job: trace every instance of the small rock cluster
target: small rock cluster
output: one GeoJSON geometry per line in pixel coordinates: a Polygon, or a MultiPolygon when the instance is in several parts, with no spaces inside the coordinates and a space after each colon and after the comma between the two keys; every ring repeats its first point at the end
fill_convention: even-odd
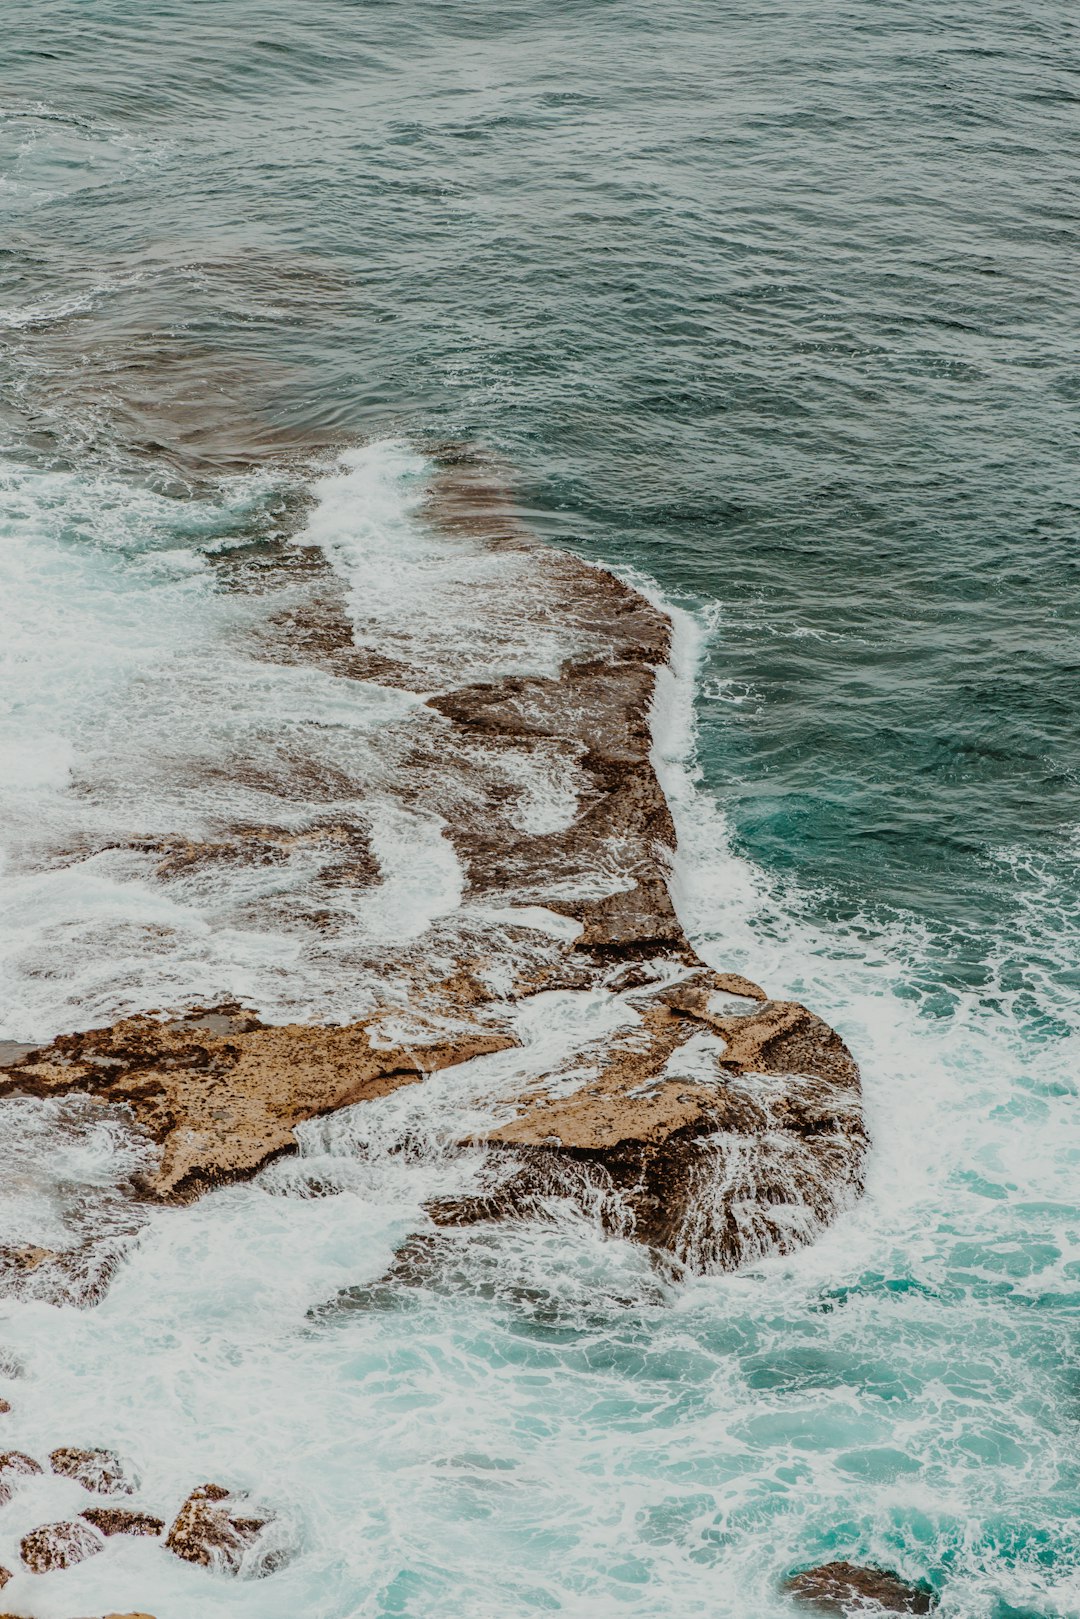
{"type": "MultiPolygon", "coordinates": [[[[186,1561],[234,1574],[239,1572],[245,1556],[271,1521],[267,1516],[253,1516],[246,1510],[247,1495],[209,1482],[194,1489],[182,1505],[164,1541],[166,1548],[186,1561]]],[[[41,1525],[24,1535],[20,1544],[21,1562],[35,1575],[66,1569],[103,1550],[108,1537],[119,1534],[160,1538],[166,1532],[166,1521],[146,1511],[109,1504],[87,1508],[75,1518],[41,1525]]],[[[49,1457],[52,1473],[70,1478],[92,1493],[109,1496],[134,1494],[138,1484],[114,1450],[59,1447],[49,1457]]],[[[0,1507],[12,1498],[18,1478],[45,1472],[39,1461],[21,1451],[0,1452],[0,1507]]],[[[280,1562],[280,1556],[264,1558],[258,1572],[270,1573],[280,1562]]],[[[0,1590],[12,1577],[11,1571],[0,1566],[0,1590]]],[[[105,1619],[151,1619],[146,1615],[109,1615],[105,1619]]]]}

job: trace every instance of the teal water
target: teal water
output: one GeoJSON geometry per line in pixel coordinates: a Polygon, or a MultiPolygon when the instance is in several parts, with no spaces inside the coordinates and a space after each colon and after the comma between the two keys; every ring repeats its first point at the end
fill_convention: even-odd
{"type": "MultiPolygon", "coordinates": [[[[468,1259],[469,1285],[422,1290],[414,1302],[312,1325],[306,1309],[378,1274],[404,1217],[395,1201],[301,1203],[245,1187],[157,1227],[98,1312],[15,1305],[4,1333],[38,1372],[40,1430],[92,1390],[106,1424],[186,1477],[208,1449],[294,1508],[300,1555],[269,1582],[191,1584],[152,1547],[119,1546],[36,1597],[43,1619],[130,1601],[158,1614],[458,1615],[782,1615],[782,1575],[828,1555],[880,1561],[936,1585],[946,1619],[1060,1619],[1078,1612],[1080,1206],[1077,1199],[1078,520],[1080,51],[1073,12],[1062,3],[748,8],[614,0],[467,4],[185,0],[136,8],[117,0],[8,0],[0,91],[0,424],[4,458],[13,815],[32,821],[127,676],[243,627],[243,608],[213,592],[196,563],[218,541],[261,538],[287,523],[305,455],[359,439],[476,440],[504,458],[542,535],[644,576],[687,613],[683,688],[697,727],[672,730],[668,779],[683,839],[682,908],[704,949],[831,1016],[863,1062],[875,1149],[867,1200],[807,1255],[661,1294],[622,1244],[524,1234],[468,1259]],[[46,745],[26,749],[22,681],[46,745]]],[[[4,911],[5,1037],[32,1038],[68,997],[23,899],[4,911]]]]}

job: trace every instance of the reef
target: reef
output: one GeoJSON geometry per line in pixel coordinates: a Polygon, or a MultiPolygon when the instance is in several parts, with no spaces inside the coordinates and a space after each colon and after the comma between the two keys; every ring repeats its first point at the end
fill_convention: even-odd
{"type": "MultiPolygon", "coordinates": [[[[519,1015],[532,997],[552,989],[618,1001],[622,1026],[602,1040],[586,1042],[555,1071],[525,1079],[490,1108],[490,1126],[461,1135],[460,1151],[486,1154],[478,1191],[432,1204],[436,1226],[544,1215],[560,1197],[690,1269],[726,1268],[809,1240],[860,1192],[866,1143],[857,1066],[838,1036],[810,1010],[703,963],[683,931],[669,887],[677,834],[653,760],[653,713],[672,647],[668,617],[630,584],[565,552],[539,546],[515,515],[500,478],[468,451],[445,451],[423,517],[464,559],[488,558],[491,613],[470,625],[471,642],[453,630],[454,595],[435,603],[417,634],[348,599],[341,582],[312,546],[284,545],[265,566],[257,587],[271,597],[262,654],[410,696],[362,774],[306,753],[263,764],[238,758],[234,775],[289,807],[288,823],[213,827],[203,843],[168,832],[131,842],[164,885],[209,879],[235,865],[306,862],[308,926],[348,945],[371,1012],[347,1024],[266,1023],[238,1004],[141,1014],[13,1052],[0,1073],[0,1096],[54,1097],[77,1093],[118,1111],[156,1150],[130,1187],[134,1199],[178,1203],[254,1173],[294,1148],[304,1122],[458,1069],[465,1097],[481,1063],[520,1041],[519,1015]],[[350,897],[385,882],[372,819],[388,797],[425,826],[437,825],[460,873],[461,898],[416,938],[355,942],[350,897]],[[442,611],[441,639],[429,632],[442,611]]],[[[51,1261],[36,1248],[1,1256],[18,1286],[51,1261]]]]}

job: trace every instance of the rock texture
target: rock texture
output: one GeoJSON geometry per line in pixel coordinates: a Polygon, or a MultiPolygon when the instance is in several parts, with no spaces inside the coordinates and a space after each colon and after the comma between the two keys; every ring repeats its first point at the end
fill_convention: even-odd
{"type": "Polygon", "coordinates": [[[17,1481],[20,1476],[39,1474],[43,1471],[39,1463],[33,1458],[19,1451],[0,1452],[0,1507],[12,1499],[17,1481]]]}
{"type": "Polygon", "coordinates": [[[41,1574],[70,1567],[101,1551],[104,1547],[104,1538],[90,1525],[79,1520],[71,1520],[44,1525],[25,1535],[20,1544],[21,1559],[32,1573],[41,1574]]]}
{"type": "MultiPolygon", "coordinates": [[[[411,1049],[383,1048],[373,1043],[371,1026],[360,1023],[347,1028],[265,1027],[253,1018],[238,1018],[231,1033],[212,1032],[204,1017],[164,1023],[149,1017],[129,1018],[106,1029],[61,1037],[35,1059],[9,1071],[0,1091],[15,1089],[40,1095],[83,1089],[100,1101],[125,1103],[137,1121],[164,1149],[158,1167],[143,1179],[143,1192],[158,1200],[187,1201],[217,1183],[250,1175],[270,1159],[295,1147],[294,1127],[304,1120],[415,1082],[451,1063],[511,1045],[508,1035],[478,1028],[411,1049]]],[[[217,1020],[227,1025],[229,1015],[217,1012],[217,1020]]]]}
{"type": "Polygon", "coordinates": [[[169,833],[129,845],[156,861],[149,879],[169,884],[248,862],[313,871],[291,921],[342,940],[372,1000],[371,1014],[345,1026],[266,1025],[235,1005],[177,1016],[141,1015],[15,1053],[0,1068],[0,1095],[79,1093],[123,1110],[160,1150],[136,1188],[144,1198],[182,1202],[295,1149],[297,1125],[515,1044],[515,1008],[536,992],[556,989],[619,998],[627,1031],[502,1099],[485,1130],[462,1137],[462,1152],[484,1146],[489,1160],[479,1194],[435,1205],[435,1221],[449,1225],[544,1212],[554,1198],[574,1198],[606,1223],[696,1268],[726,1266],[807,1240],[859,1193],[865,1144],[857,1067],[837,1036],[809,1010],[702,964],[685,936],[667,887],[676,831],[652,761],[652,705],[669,657],[671,628],[665,615],[628,584],[563,552],[539,547],[517,518],[500,479],[466,450],[447,450],[425,511],[453,560],[424,597],[398,612],[346,591],[315,547],[282,545],[251,585],[230,573],[229,587],[281,593],[281,608],[268,610],[262,655],[410,695],[360,774],[311,751],[236,762],[234,777],[288,810],[289,824],[222,826],[201,844],[169,833]],[[345,896],[383,881],[369,806],[390,800],[447,841],[461,867],[462,901],[420,935],[366,949],[345,896]]]}
{"type": "Polygon", "coordinates": [[[73,1447],[62,1447],[51,1451],[50,1464],[53,1472],[73,1479],[89,1491],[104,1494],[132,1494],[137,1487],[126,1471],[120,1458],[115,1452],[105,1449],[81,1449],[73,1447]]]}
{"type": "Polygon", "coordinates": [[[266,1517],[251,1516],[245,1509],[246,1497],[215,1484],[207,1484],[194,1490],[184,1503],[169,1531],[166,1543],[168,1549],[184,1560],[231,1573],[238,1571],[246,1553],[255,1545],[269,1521],[266,1517]]]}
{"type": "Polygon", "coordinates": [[[125,1535],[157,1537],[165,1532],[165,1522],[149,1513],[128,1509],[109,1507],[85,1509],[80,1515],[104,1536],[125,1535]]]}
{"type": "Polygon", "coordinates": [[[795,1575],[786,1582],[786,1589],[798,1601],[820,1613],[844,1616],[882,1612],[925,1615],[932,1611],[934,1600],[930,1590],[910,1585],[891,1572],[840,1561],[817,1567],[795,1575]]]}

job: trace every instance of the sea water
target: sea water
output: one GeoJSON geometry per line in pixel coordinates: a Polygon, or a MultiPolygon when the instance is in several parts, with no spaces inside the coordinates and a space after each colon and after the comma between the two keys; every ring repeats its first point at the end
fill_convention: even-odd
{"type": "MultiPolygon", "coordinates": [[[[611,1006],[558,997],[520,1015],[523,1048],[301,1129],[301,1156],[187,1209],[155,1212],[95,1309],[28,1296],[3,1306],[4,1442],[40,1456],[61,1443],[111,1444],[138,1463],[144,1502],[169,1512],[204,1479],[250,1489],[276,1511],[285,1566],[270,1578],[227,1580],[126,1538],[64,1575],[17,1577],[4,1599],[41,1619],[139,1607],[161,1618],[574,1615],[780,1619],[789,1571],[840,1556],[932,1582],[946,1619],[1063,1619],[1080,1611],[1077,1316],[1080,1296],[1077,1097],[1076,315],[1077,42],[1064,5],[772,9],[628,3],[382,4],[15,2],[7,7],[0,121],[0,363],[3,379],[0,1038],[30,1042],[142,1008],[235,996],[271,1017],[357,1017],[369,1004],[345,943],[328,951],[292,920],[301,893],[156,883],[138,832],[198,836],[211,816],[265,820],[269,799],[227,771],[239,752],[277,775],[330,738],[351,769],[376,768],[411,696],[264,659],[265,603],[222,580],[299,536],[337,570],[355,623],[377,606],[422,645],[425,570],[457,579],[417,506],[433,445],[469,440],[502,457],[536,531],[626,574],[670,609],[677,633],[654,713],[655,758],[680,831],[675,898],[702,955],[807,1003],[836,1025],[861,1062],[873,1143],[866,1198],[809,1249],[728,1275],[673,1282],[585,1219],[469,1234],[410,1287],[378,1283],[431,1194],[459,1187],[470,1166],[447,1149],[465,1108],[610,1020],[611,1006]],[[309,1169],[338,1194],[303,1197],[309,1169]]],[[[76,1105],[18,1102],[4,1111],[3,1243],[61,1241],[76,1198],[113,1221],[140,1148],[76,1105]]],[[[379,846],[396,878],[391,913],[359,894],[355,936],[435,925],[461,902],[461,872],[437,824],[403,826],[387,808],[379,846]]],[[[0,1564],[16,1567],[19,1535],[84,1504],[75,1484],[29,1478],[0,1517],[0,1564]]],[[[551,654],[507,632],[519,664],[551,654]]],[[[477,560],[476,592],[499,590],[477,560]]]]}

